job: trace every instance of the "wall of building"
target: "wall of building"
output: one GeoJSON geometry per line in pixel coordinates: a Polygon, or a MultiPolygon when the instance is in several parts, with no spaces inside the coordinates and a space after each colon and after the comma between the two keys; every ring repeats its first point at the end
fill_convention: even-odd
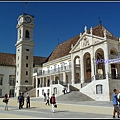
{"type": "Polygon", "coordinates": [[[14,87],[10,86],[9,83],[9,75],[15,75],[15,67],[5,66],[0,66],[0,74],[1,74],[5,75],[3,77],[3,85],[0,85],[0,89],[2,89],[2,95],[3,97],[6,93],[9,94],[9,90],[12,89],[14,89],[14,87]]]}
{"type": "Polygon", "coordinates": [[[80,91],[81,92],[84,94],[85,94],[90,97],[96,100],[97,101],[110,101],[109,94],[109,85],[107,80],[105,79],[103,80],[97,80],[93,81],[85,86],[86,87],[81,88],[80,91]],[[102,93],[100,94],[96,94],[96,85],[102,85],[102,93]]]}

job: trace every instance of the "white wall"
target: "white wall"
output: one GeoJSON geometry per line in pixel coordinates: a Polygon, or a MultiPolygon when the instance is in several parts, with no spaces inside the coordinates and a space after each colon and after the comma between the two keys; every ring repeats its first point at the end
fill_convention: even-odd
{"type": "Polygon", "coordinates": [[[109,87],[108,89],[109,85],[108,82],[105,78],[104,80],[97,80],[93,81],[85,86],[86,87],[81,88],[80,91],[81,92],[84,94],[85,94],[90,97],[96,100],[97,101],[110,101],[109,94],[109,87]],[[96,94],[96,85],[97,85],[100,84],[103,86],[103,93],[101,94],[96,94]]]}
{"type": "Polygon", "coordinates": [[[3,97],[6,93],[9,94],[9,91],[10,87],[8,83],[9,83],[9,75],[15,75],[15,67],[5,66],[0,66],[0,74],[1,74],[5,75],[3,77],[3,85],[0,85],[0,89],[2,89],[2,95],[3,97]]]}

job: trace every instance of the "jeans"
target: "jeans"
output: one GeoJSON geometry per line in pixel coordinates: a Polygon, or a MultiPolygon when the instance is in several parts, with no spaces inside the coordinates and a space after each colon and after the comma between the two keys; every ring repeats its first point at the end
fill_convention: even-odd
{"type": "Polygon", "coordinates": [[[6,102],[5,105],[5,110],[8,110],[8,102],[6,102]]]}
{"type": "Polygon", "coordinates": [[[52,112],[54,112],[54,104],[52,104],[52,112]]]}

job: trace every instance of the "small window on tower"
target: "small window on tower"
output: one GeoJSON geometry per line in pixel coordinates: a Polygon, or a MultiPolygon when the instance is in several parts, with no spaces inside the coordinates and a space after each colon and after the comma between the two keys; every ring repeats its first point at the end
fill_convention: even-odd
{"type": "Polygon", "coordinates": [[[21,29],[19,32],[19,38],[21,38],[21,29]]]}
{"type": "Polygon", "coordinates": [[[26,29],[25,38],[29,38],[29,31],[27,30],[26,29]]]}
{"type": "Polygon", "coordinates": [[[28,56],[26,56],[26,60],[28,60],[28,56]]]}
{"type": "Polygon", "coordinates": [[[26,75],[28,75],[28,71],[26,71],[26,75]]]}
{"type": "Polygon", "coordinates": [[[28,83],[28,80],[25,80],[25,83],[28,83]]]}
{"type": "Polygon", "coordinates": [[[28,63],[26,63],[26,67],[28,67],[28,63]]]}
{"type": "Polygon", "coordinates": [[[29,51],[29,49],[26,49],[26,51],[29,51]]]}

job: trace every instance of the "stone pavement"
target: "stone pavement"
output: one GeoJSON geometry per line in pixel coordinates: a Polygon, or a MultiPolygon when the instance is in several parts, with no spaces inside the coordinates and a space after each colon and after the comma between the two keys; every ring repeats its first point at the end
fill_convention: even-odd
{"type": "Polygon", "coordinates": [[[31,99],[31,109],[27,110],[25,109],[19,110],[18,107],[17,98],[10,98],[9,104],[9,111],[5,111],[4,108],[4,103],[2,101],[3,98],[0,98],[0,118],[7,118],[9,115],[9,118],[58,118],[56,117],[61,118],[93,118],[112,118],[112,114],[113,110],[112,102],[110,101],[82,101],[78,102],[74,101],[57,101],[57,98],[56,100],[58,107],[59,108],[55,108],[55,112],[57,113],[51,113],[51,106],[45,105],[45,102],[43,102],[43,98],[39,98],[33,97],[31,99]],[[47,116],[46,114],[47,112],[47,116]],[[53,115],[54,114],[56,115],[53,115]]]}

